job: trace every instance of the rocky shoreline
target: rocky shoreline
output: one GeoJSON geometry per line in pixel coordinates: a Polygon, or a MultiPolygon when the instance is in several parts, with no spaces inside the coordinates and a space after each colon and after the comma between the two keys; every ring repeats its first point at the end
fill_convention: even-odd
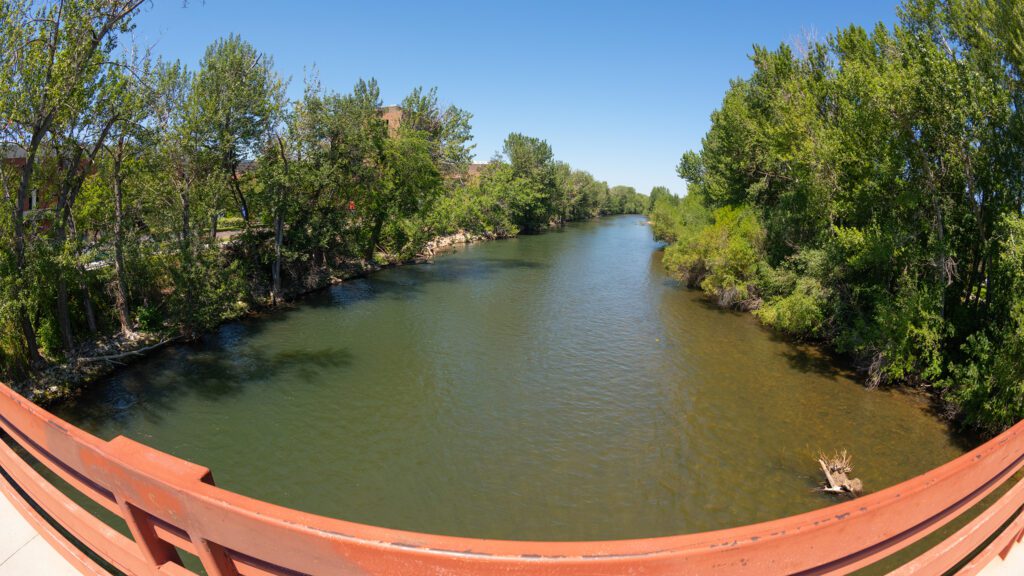
{"type": "Polygon", "coordinates": [[[417,256],[413,260],[417,263],[431,261],[435,256],[460,246],[491,240],[511,238],[516,236],[510,234],[492,233],[481,233],[479,234],[460,230],[453,234],[436,237],[427,243],[417,256]]]}

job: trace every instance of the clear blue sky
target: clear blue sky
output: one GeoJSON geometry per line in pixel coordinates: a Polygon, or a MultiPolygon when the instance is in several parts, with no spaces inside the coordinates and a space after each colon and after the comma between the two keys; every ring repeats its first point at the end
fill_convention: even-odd
{"type": "Polygon", "coordinates": [[[678,195],[685,189],[674,170],[682,151],[698,148],[730,79],[748,75],[752,69],[748,56],[754,43],[773,47],[814,33],[820,38],[852,22],[869,28],[879,21],[890,24],[895,20],[896,0],[830,1],[758,0],[703,2],[586,1],[448,2],[440,1],[347,1],[191,0],[185,9],[179,0],[158,0],[139,17],[135,41],[153,46],[156,53],[195,67],[210,41],[235,32],[274,58],[279,73],[291,79],[290,96],[301,97],[305,70],[315,64],[325,87],[347,93],[359,77],[379,79],[385,104],[398,103],[414,86],[438,86],[441,100],[472,111],[477,161],[487,161],[511,130],[543,138],[551,144],[557,157],[610,183],[632,185],[645,194],[655,185],[665,185],[678,195]]]}

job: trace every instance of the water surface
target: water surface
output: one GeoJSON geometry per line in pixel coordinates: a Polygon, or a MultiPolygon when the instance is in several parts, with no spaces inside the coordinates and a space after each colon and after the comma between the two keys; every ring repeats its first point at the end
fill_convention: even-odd
{"type": "Polygon", "coordinates": [[[121,434],[211,468],[220,486],[282,505],[359,522],[434,533],[508,539],[605,539],[654,536],[722,528],[798,513],[835,502],[813,490],[819,480],[814,458],[819,450],[848,449],[868,490],[877,490],[933,468],[961,454],[961,447],[918,397],[865,389],[817,350],[788,343],[759,326],[750,315],[721,311],[663,274],[659,250],[641,217],[618,217],[569,227],[563,231],[471,246],[426,265],[396,268],[330,289],[285,312],[225,326],[198,345],[174,347],[114,375],[61,414],[104,439],[121,434]]]}

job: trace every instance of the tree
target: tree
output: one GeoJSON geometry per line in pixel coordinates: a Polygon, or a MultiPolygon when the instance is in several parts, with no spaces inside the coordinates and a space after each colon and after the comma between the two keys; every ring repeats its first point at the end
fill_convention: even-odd
{"type": "MultiPolygon", "coordinates": [[[[240,214],[246,223],[250,218],[250,210],[239,176],[242,163],[255,158],[280,120],[285,104],[285,82],[273,71],[273,58],[258,52],[252,45],[233,34],[227,38],[215,41],[207,49],[191,87],[188,105],[194,112],[193,127],[198,133],[202,145],[214,155],[224,178],[225,184],[234,197],[240,214]]],[[[211,215],[211,234],[216,236],[220,202],[216,197],[211,215]]]]}
{"type": "Polygon", "coordinates": [[[659,200],[673,198],[673,196],[668,188],[663,186],[654,186],[649,195],[649,199],[650,205],[647,210],[652,210],[654,206],[659,200]]]}
{"type": "Polygon", "coordinates": [[[219,209],[219,193],[223,185],[223,174],[217,170],[221,158],[207,147],[200,131],[195,129],[198,114],[189,97],[194,75],[178,62],[159,65],[156,72],[156,93],[151,123],[157,138],[147,152],[146,162],[152,179],[153,202],[163,208],[150,214],[153,228],[167,235],[171,241],[168,247],[175,257],[168,263],[172,287],[168,306],[173,312],[185,335],[195,335],[204,328],[219,321],[225,295],[221,289],[226,269],[217,262],[220,255],[210,233],[204,233],[200,221],[214,222],[213,216],[219,209]]]}
{"type": "Polygon", "coordinates": [[[536,230],[548,222],[552,214],[552,208],[557,204],[555,196],[557,189],[555,179],[553,152],[549,144],[543,140],[517,133],[512,133],[505,140],[503,151],[510,164],[512,178],[528,182],[530,186],[518,186],[522,189],[530,188],[530,192],[523,195],[523,209],[519,223],[526,230],[536,230]]]}
{"type": "MultiPolygon", "coordinates": [[[[394,231],[390,236],[390,252],[405,256],[415,254],[426,239],[418,235],[418,222],[415,218],[428,210],[441,189],[441,176],[431,154],[432,144],[428,134],[413,130],[399,130],[399,136],[386,140],[385,159],[387,174],[383,187],[378,195],[378,205],[386,210],[386,221],[394,225],[394,231]]],[[[375,223],[375,233],[379,229],[375,223]]]]}
{"type": "Polygon", "coordinates": [[[115,277],[113,282],[114,304],[121,332],[125,336],[134,336],[134,324],[125,252],[126,238],[128,234],[126,212],[126,183],[131,172],[137,170],[141,162],[142,148],[150,143],[155,136],[146,130],[145,122],[150,118],[157,95],[156,90],[157,77],[147,57],[138,61],[125,64],[115,71],[110,83],[111,100],[117,103],[111,112],[111,124],[108,143],[105,149],[107,161],[105,176],[109,184],[109,191],[112,208],[112,220],[111,241],[113,249],[113,264],[115,277]],[[128,74],[121,71],[127,68],[135,70],[136,74],[128,74]]]}
{"type": "MultiPolygon", "coordinates": [[[[53,156],[55,148],[46,146],[50,133],[71,134],[75,125],[91,125],[87,110],[94,104],[97,85],[120,35],[131,29],[131,20],[142,4],[142,0],[68,0],[55,3],[30,2],[4,3],[0,25],[0,34],[5,40],[5,56],[0,62],[4,90],[0,97],[0,117],[4,118],[0,140],[25,156],[16,185],[9,181],[3,193],[10,216],[13,250],[9,253],[11,274],[6,297],[12,304],[23,339],[23,350],[29,364],[38,367],[42,363],[31,311],[33,300],[28,284],[26,255],[31,237],[21,213],[39,179],[36,169],[41,159],[53,156]]],[[[59,321],[66,351],[73,348],[64,292],[59,298],[59,321]]],[[[79,164],[55,163],[55,169],[63,173],[55,179],[73,186],[82,168],[79,164]]],[[[58,226],[63,228],[68,208],[68,188],[62,190],[63,205],[58,210],[58,226]]]]}
{"type": "Polygon", "coordinates": [[[260,303],[275,304],[295,294],[324,286],[339,273],[383,259],[397,262],[417,256],[434,236],[463,230],[506,237],[561,221],[632,209],[643,197],[624,187],[611,194],[606,184],[555,160],[548,144],[538,139],[513,134],[507,143],[508,161],[497,160],[475,177],[469,169],[473,147],[469,113],[456,106],[439,106],[436,89],[415,89],[402,103],[404,117],[398,129],[389,130],[383,119],[377,81],[359,81],[347,95],[325,90],[313,74],[300,101],[288,103],[271,59],[235,35],[212,43],[195,73],[178,62],[156,61],[116,44],[118,36],[129,30],[139,2],[85,0],[35,1],[0,2],[0,125],[2,209],[11,216],[0,219],[0,375],[23,378],[61,354],[73,361],[84,338],[119,333],[124,343],[172,333],[189,338],[260,303]],[[217,236],[218,226],[238,225],[242,232],[223,242],[217,236]],[[25,206],[38,196],[42,206],[25,206]]]}
{"type": "Polygon", "coordinates": [[[454,106],[449,106],[442,112],[439,106],[436,87],[424,93],[423,88],[417,87],[401,102],[402,114],[401,129],[422,132],[431,146],[431,156],[442,174],[449,175],[462,171],[470,161],[475,145],[469,144],[473,138],[470,121],[473,114],[454,106]]]}

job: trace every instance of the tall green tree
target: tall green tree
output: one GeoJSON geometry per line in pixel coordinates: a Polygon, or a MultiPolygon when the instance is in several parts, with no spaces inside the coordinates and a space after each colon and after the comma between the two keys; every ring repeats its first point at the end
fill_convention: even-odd
{"type": "Polygon", "coordinates": [[[511,167],[512,177],[523,180],[531,189],[528,199],[524,194],[524,205],[520,225],[529,230],[535,230],[546,224],[552,215],[552,208],[556,203],[554,198],[557,190],[555,178],[555,166],[553,153],[550,145],[544,140],[513,132],[505,139],[503,151],[511,167]]]}
{"type": "MultiPolygon", "coordinates": [[[[208,47],[193,81],[188,104],[194,115],[193,125],[202,143],[216,158],[226,186],[235,200],[238,212],[247,223],[250,218],[250,210],[244,189],[240,182],[240,170],[244,162],[253,160],[271,137],[273,129],[280,123],[285,104],[286,84],[274,70],[272,57],[257,51],[252,45],[235,34],[214,42],[208,47]]],[[[216,235],[219,210],[212,211],[211,234],[216,235]]],[[[220,208],[219,194],[214,204],[220,208]]]]}
{"type": "Polygon", "coordinates": [[[441,174],[450,175],[464,170],[471,160],[473,151],[471,124],[472,114],[454,106],[449,106],[442,111],[438,101],[436,86],[425,92],[418,86],[401,103],[402,112],[401,127],[406,130],[420,131],[431,145],[431,155],[441,174]]]}
{"type": "MultiPolygon", "coordinates": [[[[38,366],[42,363],[33,318],[38,316],[40,300],[32,295],[28,253],[32,248],[34,224],[25,222],[22,209],[28,203],[32,190],[41,186],[37,168],[42,160],[55,157],[56,149],[48,139],[51,134],[75,134],[74,126],[92,126],[90,108],[94,105],[97,88],[120,36],[130,30],[132,18],[143,4],[142,0],[68,0],[52,3],[23,0],[4,3],[0,17],[0,36],[5,44],[4,58],[0,62],[3,91],[0,95],[0,138],[8,149],[23,155],[16,184],[8,180],[3,192],[13,237],[12,250],[6,253],[10,274],[4,297],[22,335],[22,352],[30,365],[38,366]]],[[[81,165],[56,162],[49,180],[61,182],[62,207],[58,209],[58,227],[63,228],[66,221],[68,188],[80,177],[81,165]]],[[[73,344],[66,307],[66,283],[60,275],[65,294],[58,296],[58,321],[65,351],[71,352],[73,344]]]]}

